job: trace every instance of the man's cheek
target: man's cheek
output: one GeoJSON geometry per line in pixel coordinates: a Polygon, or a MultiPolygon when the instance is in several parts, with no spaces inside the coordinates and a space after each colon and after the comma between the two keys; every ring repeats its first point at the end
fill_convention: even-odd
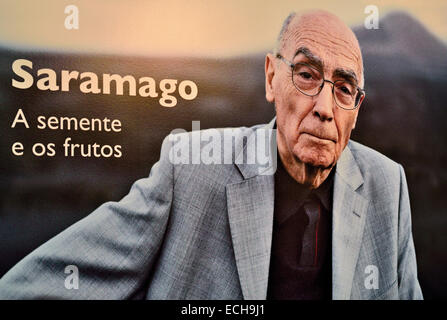
{"type": "Polygon", "coordinates": [[[297,124],[288,117],[289,120],[285,120],[288,121],[287,130],[287,135],[288,141],[290,145],[296,145],[299,141],[300,134],[298,133],[297,124]]]}

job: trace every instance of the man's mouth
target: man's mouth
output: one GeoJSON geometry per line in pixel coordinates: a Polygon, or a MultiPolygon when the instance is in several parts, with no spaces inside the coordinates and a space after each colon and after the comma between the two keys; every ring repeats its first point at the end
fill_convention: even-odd
{"type": "Polygon", "coordinates": [[[314,133],[308,132],[302,132],[302,134],[306,134],[318,139],[323,140],[331,141],[332,142],[336,143],[336,139],[333,138],[328,136],[314,133]]]}

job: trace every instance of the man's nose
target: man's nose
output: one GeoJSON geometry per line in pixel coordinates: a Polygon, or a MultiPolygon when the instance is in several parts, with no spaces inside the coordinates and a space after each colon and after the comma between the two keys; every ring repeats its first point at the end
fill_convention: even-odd
{"type": "Polygon", "coordinates": [[[332,121],[334,116],[333,110],[335,106],[335,102],[333,97],[332,88],[332,84],[329,82],[324,82],[323,88],[319,94],[315,98],[315,102],[313,110],[313,114],[318,117],[322,121],[332,121]]]}

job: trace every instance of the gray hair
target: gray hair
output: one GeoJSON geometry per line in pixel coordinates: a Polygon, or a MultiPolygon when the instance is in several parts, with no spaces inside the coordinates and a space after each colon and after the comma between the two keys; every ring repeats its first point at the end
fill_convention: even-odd
{"type": "Polygon", "coordinates": [[[282,49],[283,45],[284,36],[291,22],[296,15],[296,12],[291,12],[284,21],[279,34],[277,38],[276,44],[274,50],[274,54],[279,53],[280,49],[282,49]]]}

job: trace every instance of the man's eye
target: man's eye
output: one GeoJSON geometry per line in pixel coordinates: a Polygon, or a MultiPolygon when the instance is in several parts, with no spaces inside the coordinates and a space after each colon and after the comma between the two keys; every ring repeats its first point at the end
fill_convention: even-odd
{"type": "Polygon", "coordinates": [[[312,78],[312,75],[310,73],[306,72],[300,72],[299,75],[304,79],[308,80],[312,78]]]}
{"type": "Polygon", "coordinates": [[[351,91],[345,86],[343,86],[338,89],[341,90],[344,94],[351,95],[351,91]]]}

